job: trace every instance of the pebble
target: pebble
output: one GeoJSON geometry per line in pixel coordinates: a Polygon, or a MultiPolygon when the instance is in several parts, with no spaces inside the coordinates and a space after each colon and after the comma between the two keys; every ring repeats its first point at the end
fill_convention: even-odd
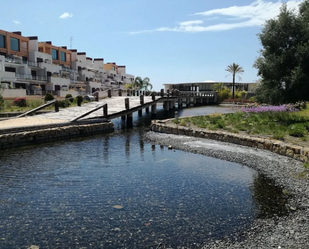
{"type": "Polygon", "coordinates": [[[225,146],[230,144],[213,140],[200,138],[151,132],[145,134],[145,138],[154,143],[189,152],[201,154],[245,165],[254,169],[269,178],[274,180],[277,185],[282,187],[289,195],[289,207],[290,211],[289,215],[280,217],[276,216],[265,219],[260,218],[255,220],[250,227],[244,228],[241,234],[233,234],[220,240],[212,241],[206,241],[200,249],[253,248],[287,248],[308,249],[309,241],[309,181],[305,178],[295,177],[304,171],[303,163],[299,161],[263,150],[255,149],[233,144],[231,144],[231,151],[221,149],[220,144],[225,146]],[[185,142],[192,142],[195,141],[201,141],[205,143],[217,145],[210,148],[197,147],[190,145],[185,142]],[[238,153],[234,148],[242,148],[238,153]]]}

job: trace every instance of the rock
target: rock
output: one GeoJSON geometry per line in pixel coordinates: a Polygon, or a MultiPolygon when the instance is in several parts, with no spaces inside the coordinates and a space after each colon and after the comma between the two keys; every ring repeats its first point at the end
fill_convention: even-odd
{"type": "Polygon", "coordinates": [[[39,246],[35,245],[31,245],[31,246],[26,249],[39,249],[39,246]]]}

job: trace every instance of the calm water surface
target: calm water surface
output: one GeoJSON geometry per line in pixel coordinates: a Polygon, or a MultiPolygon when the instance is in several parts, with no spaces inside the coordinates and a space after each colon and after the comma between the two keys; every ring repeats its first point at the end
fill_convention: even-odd
{"type": "MultiPolygon", "coordinates": [[[[136,127],[131,130],[118,130],[112,134],[95,136],[86,138],[1,151],[0,162],[0,248],[25,248],[31,245],[37,245],[41,248],[155,248],[161,243],[174,248],[178,246],[191,246],[195,243],[202,243],[209,238],[218,239],[235,231],[239,231],[259,216],[266,216],[281,212],[274,201],[269,196],[274,193],[278,196],[277,201],[284,201],[279,194],[281,190],[273,186],[270,181],[262,177],[253,170],[241,165],[195,154],[170,150],[156,145],[155,147],[143,140],[144,129],[136,127]]],[[[146,116],[136,121],[137,125],[148,122],[146,116]]],[[[116,127],[121,126],[116,120],[116,127]]]]}

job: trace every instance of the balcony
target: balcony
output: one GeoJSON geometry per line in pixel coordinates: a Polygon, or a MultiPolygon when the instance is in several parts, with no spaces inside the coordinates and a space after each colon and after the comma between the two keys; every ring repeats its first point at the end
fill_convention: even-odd
{"type": "Polygon", "coordinates": [[[28,66],[33,67],[38,67],[39,65],[39,63],[38,62],[28,61],[28,66]]]}
{"type": "Polygon", "coordinates": [[[32,79],[32,75],[30,74],[24,74],[16,73],[15,75],[17,79],[21,79],[30,80],[32,79]]]}
{"type": "Polygon", "coordinates": [[[14,72],[10,72],[0,71],[0,81],[5,81],[12,82],[16,81],[16,76],[14,72]]]}
{"type": "Polygon", "coordinates": [[[38,76],[34,75],[34,76],[30,74],[24,74],[16,73],[15,76],[17,79],[32,80],[43,81],[47,81],[47,77],[45,76],[38,76]]]}
{"type": "Polygon", "coordinates": [[[20,64],[27,64],[27,62],[25,61],[23,61],[23,59],[19,57],[5,57],[5,62],[9,63],[20,64]]]}
{"type": "Polygon", "coordinates": [[[77,70],[72,69],[67,67],[62,66],[61,69],[63,72],[73,73],[77,73],[77,70]]]}
{"type": "Polygon", "coordinates": [[[47,81],[47,77],[45,76],[33,76],[32,74],[32,80],[43,81],[47,81]]]}

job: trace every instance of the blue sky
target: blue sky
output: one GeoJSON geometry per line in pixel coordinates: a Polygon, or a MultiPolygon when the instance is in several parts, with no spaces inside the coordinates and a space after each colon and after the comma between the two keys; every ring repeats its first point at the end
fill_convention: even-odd
{"type": "Polygon", "coordinates": [[[86,52],[88,57],[97,58],[104,58],[105,62],[115,62],[119,65],[126,65],[127,72],[136,76],[149,77],[156,91],[162,88],[164,83],[199,82],[208,80],[217,81],[232,81],[225,69],[228,65],[234,62],[239,64],[246,70],[242,76],[242,82],[253,82],[258,79],[257,71],[253,66],[261,48],[257,35],[261,30],[265,20],[276,17],[283,2],[287,3],[290,8],[297,8],[301,0],[282,1],[252,0],[222,0],[218,1],[206,0],[122,0],[118,1],[94,0],[83,1],[77,0],[50,1],[40,0],[33,0],[23,1],[11,0],[1,2],[1,21],[0,29],[11,31],[22,31],[23,36],[38,36],[39,41],[52,41],[54,45],[70,47],[70,37],[73,37],[72,47],[80,52],[86,52]]]}

